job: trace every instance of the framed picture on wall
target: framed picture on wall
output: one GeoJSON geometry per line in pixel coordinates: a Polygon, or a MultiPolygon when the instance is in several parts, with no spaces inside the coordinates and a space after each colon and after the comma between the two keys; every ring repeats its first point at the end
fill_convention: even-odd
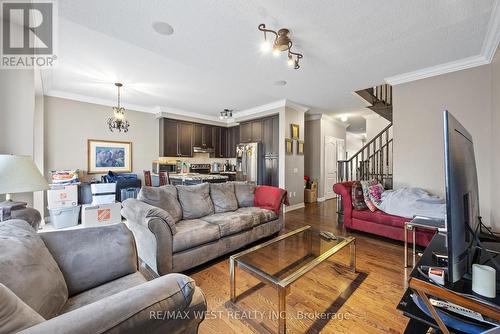
{"type": "Polygon", "coordinates": [[[286,154],[293,154],[293,141],[291,139],[287,138],[285,138],[285,148],[286,154]]]}
{"type": "Polygon", "coordinates": [[[299,138],[299,125],[297,124],[291,124],[291,138],[295,140],[298,140],[299,138]]]}
{"type": "Polygon", "coordinates": [[[88,142],[88,174],[105,173],[109,171],[120,173],[125,173],[132,172],[132,142],[126,142],[112,141],[89,139],[88,142]]]}
{"type": "Polygon", "coordinates": [[[298,140],[297,143],[297,155],[304,155],[304,141],[300,140],[298,140]]]}

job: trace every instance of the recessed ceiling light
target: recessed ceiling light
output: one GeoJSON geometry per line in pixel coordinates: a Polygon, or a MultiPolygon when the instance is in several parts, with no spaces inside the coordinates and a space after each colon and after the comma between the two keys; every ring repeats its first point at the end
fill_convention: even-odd
{"type": "Polygon", "coordinates": [[[276,86],[283,86],[287,85],[287,82],[283,80],[278,80],[280,81],[275,81],[274,84],[276,86]]]}
{"type": "Polygon", "coordinates": [[[169,24],[165,22],[161,21],[157,21],[152,24],[153,29],[159,34],[169,36],[167,35],[172,35],[174,31],[173,27],[169,24]]]}
{"type": "Polygon", "coordinates": [[[340,115],[340,120],[343,122],[347,122],[348,120],[348,116],[346,115],[342,115],[341,117],[340,115]]]}

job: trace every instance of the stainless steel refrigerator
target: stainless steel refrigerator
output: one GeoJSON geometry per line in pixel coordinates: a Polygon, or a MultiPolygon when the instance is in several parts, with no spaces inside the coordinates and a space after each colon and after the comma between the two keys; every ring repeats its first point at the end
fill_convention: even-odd
{"type": "Polygon", "coordinates": [[[259,183],[260,177],[259,172],[261,163],[259,162],[260,152],[261,144],[257,143],[250,143],[246,144],[240,144],[236,146],[237,164],[236,166],[237,170],[237,180],[242,181],[248,181],[252,182],[259,183]]]}

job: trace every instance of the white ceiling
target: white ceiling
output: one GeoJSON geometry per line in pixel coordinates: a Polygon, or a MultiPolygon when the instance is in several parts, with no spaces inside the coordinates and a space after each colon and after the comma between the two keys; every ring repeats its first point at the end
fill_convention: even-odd
{"type": "Polygon", "coordinates": [[[243,110],[282,99],[287,99],[309,107],[316,112],[338,113],[365,105],[350,92],[384,82],[384,78],[481,54],[495,0],[472,1],[468,0],[307,0],[206,0],[202,1],[146,0],[67,0],[58,2],[59,17],[57,67],[44,74],[44,89],[46,94],[102,103],[114,103],[116,91],[113,82],[120,81],[125,84],[122,101],[125,108],[149,111],[172,108],[198,114],[216,116],[224,108],[243,110]],[[256,29],[261,22],[276,30],[283,27],[290,28],[296,50],[304,54],[299,71],[287,67],[284,55],[279,59],[260,53],[259,47],[263,34],[256,29]],[[174,35],[162,36],[154,32],[151,25],[156,21],[167,21],[174,29],[174,35]],[[288,84],[282,88],[272,84],[278,80],[286,80],[288,84]]]}

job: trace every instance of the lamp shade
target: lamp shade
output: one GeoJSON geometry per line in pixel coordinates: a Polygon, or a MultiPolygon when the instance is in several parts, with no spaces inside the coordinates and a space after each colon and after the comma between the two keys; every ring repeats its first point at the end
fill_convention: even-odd
{"type": "Polygon", "coordinates": [[[5,155],[0,155],[0,194],[4,194],[30,192],[45,190],[49,189],[49,185],[37,167],[29,156],[5,155]]]}

